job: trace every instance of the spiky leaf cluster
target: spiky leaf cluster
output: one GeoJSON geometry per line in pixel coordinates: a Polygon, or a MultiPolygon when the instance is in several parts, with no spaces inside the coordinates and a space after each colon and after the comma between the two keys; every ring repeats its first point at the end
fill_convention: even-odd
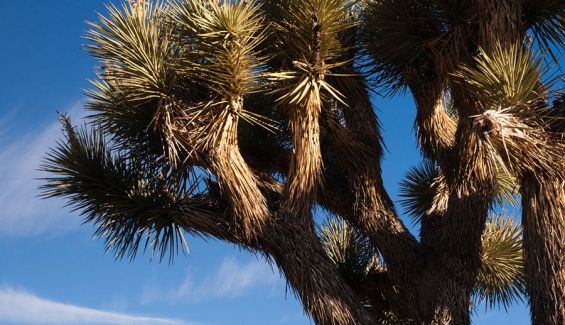
{"type": "Polygon", "coordinates": [[[404,198],[400,202],[404,208],[406,213],[414,217],[416,223],[420,222],[422,217],[426,215],[433,205],[434,197],[438,194],[433,185],[439,176],[439,171],[435,164],[429,161],[425,161],[425,162],[417,166],[412,167],[405,175],[405,179],[400,182],[400,196],[404,198]]]}
{"type": "Polygon", "coordinates": [[[350,282],[356,284],[360,283],[364,277],[373,265],[376,257],[375,251],[372,248],[367,238],[345,221],[337,219],[328,219],[320,228],[320,233],[323,246],[327,254],[336,265],[342,275],[350,282]]]}
{"type": "Polygon", "coordinates": [[[535,41],[542,50],[549,52],[553,60],[557,61],[559,57],[563,52],[565,35],[565,4],[559,0],[524,0],[523,5],[524,19],[531,32],[535,41]]]}
{"type": "Polygon", "coordinates": [[[482,255],[481,259],[482,263],[477,279],[477,283],[474,292],[475,298],[480,302],[484,301],[489,306],[502,305],[505,309],[514,302],[522,300],[526,293],[526,286],[524,272],[524,265],[522,243],[522,233],[521,226],[516,224],[511,217],[506,217],[499,215],[490,218],[486,225],[482,238],[482,255]]]}
{"type": "Polygon", "coordinates": [[[179,47],[179,58],[175,65],[175,70],[179,74],[203,84],[211,92],[216,94],[230,106],[229,100],[238,100],[234,97],[242,96],[256,90],[259,86],[257,75],[261,71],[264,61],[257,49],[258,45],[264,40],[266,27],[257,5],[250,2],[206,1],[202,0],[186,0],[172,2],[166,13],[172,25],[172,37],[179,47]]]}
{"type": "Polygon", "coordinates": [[[107,5],[108,16],[99,15],[100,23],[88,22],[92,29],[88,33],[86,39],[92,42],[85,47],[89,52],[102,63],[100,70],[100,78],[105,82],[111,83],[119,91],[129,99],[141,101],[151,99],[161,99],[168,91],[174,78],[174,74],[168,65],[173,53],[167,37],[160,27],[160,23],[157,17],[162,9],[161,5],[143,4],[137,6],[124,4],[119,8],[114,5],[107,5]]]}
{"type": "Polygon", "coordinates": [[[549,84],[542,83],[541,58],[533,59],[530,51],[519,44],[502,45],[498,44],[489,53],[482,51],[476,59],[476,68],[463,67],[457,75],[467,86],[473,89],[485,107],[483,113],[473,117],[473,125],[483,144],[491,150],[493,158],[501,167],[519,175],[526,172],[535,172],[543,169],[554,176],[562,173],[561,158],[565,152],[565,145],[558,134],[546,132],[548,121],[552,119],[547,102],[547,88],[549,84]]]}
{"type": "Polygon", "coordinates": [[[341,94],[332,86],[324,80],[326,76],[331,76],[335,69],[349,62],[344,55],[349,49],[340,43],[344,40],[342,36],[353,28],[356,23],[350,18],[354,3],[348,0],[294,0],[290,1],[267,1],[267,13],[273,23],[276,37],[278,41],[273,45],[277,54],[271,64],[282,71],[270,74],[273,80],[287,81],[276,88],[277,93],[289,103],[298,103],[306,99],[313,92],[317,102],[321,103],[321,97],[323,93],[338,100],[342,100],[341,94]]]}
{"type": "Polygon", "coordinates": [[[545,90],[541,87],[541,59],[532,57],[531,51],[525,50],[521,44],[513,44],[505,46],[499,44],[488,52],[481,48],[476,61],[476,67],[463,67],[456,75],[465,80],[465,85],[480,95],[481,102],[492,107],[498,106],[503,108],[519,104],[533,106],[545,94],[545,90]]]}
{"type": "Polygon", "coordinates": [[[185,252],[186,246],[182,228],[177,225],[176,220],[177,212],[176,205],[191,194],[197,183],[189,184],[186,178],[176,176],[158,164],[151,164],[126,158],[112,153],[100,129],[83,127],[76,131],[67,118],[62,117],[66,139],[50,152],[41,169],[55,176],[46,179],[47,183],[42,188],[44,197],[66,197],[69,201],[69,205],[86,217],[85,222],[91,222],[96,225],[95,235],[105,239],[106,249],[114,252],[117,259],[128,255],[133,260],[140,246],[161,258],[168,254],[171,259],[178,251],[179,247],[185,252]]]}
{"type": "MultiPolygon", "coordinates": [[[[413,167],[405,174],[405,179],[400,182],[400,196],[404,198],[400,202],[404,208],[406,213],[414,218],[415,223],[420,223],[422,218],[430,215],[433,213],[443,213],[447,206],[448,187],[445,180],[438,166],[434,163],[430,161],[425,161],[419,165],[413,167]]],[[[494,198],[498,205],[502,206],[506,203],[516,206],[518,204],[516,199],[518,187],[516,177],[512,175],[509,171],[499,164],[496,171],[496,180],[494,198]]]]}
{"type": "MultiPolygon", "coordinates": [[[[479,203],[486,209],[495,201],[515,203],[516,183],[543,170],[543,177],[563,177],[565,148],[559,121],[560,106],[549,110],[540,59],[530,52],[537,46],[554,54],[556,45],[562,45],[563,5],[553,0],[530,1],[386,0],[279,0],[259,1],[171,0],[153,6],[147,0],[108,8],[108,14],[90,25],[87,48],[101,63],[87,107],[93,114],[91,127],[75,131],[68,119],[62,119],[67,137],[53,149],[42,168],[52,175],[43,189],[46,197],[64,197],[98,227],[97,231],[117,257],[134,256],[141,245],[162,256],[185,244],[179,223],[194,217],[186,204],[193,198],[210,197],[216,210],[204,215],[206,231],[220,227],[221,238],[260,250],[289,243],[291,239],[270,240],[264,230],[281,230],[289,222],[312,230],[312,207],[319,202],[352,221],[331,220],[320,228],[320,237],[327,256],[364,302],[399,306],[378,311],[375,319],[399,324],[400,301],[414,293],[399,282],[418,278],[421,259],[451,253],[477,257],[479,238],[485,217],[451,210],[479,203]],[[414,91],[418,108],[418,128],[427,160],[410,171],[401,186],[402,203],[417,222],[433,215],[440,241],[449,242],[432,254],[411,235],[398,218],[381,182],[381,138],[366,79],[357,72],[370,69],[378,85],[393,92],[407,85],[414,91]],[[192,174],[196,167],[211,172],[210,187],[201,186],[192,174]],[[467,247],[449,231],[472,226],[467,247]],[[385,288],[373,297],[358,285],[366,280],[380,290],[384,278],[385,288]],[[522,39],[529,28],[538,43],[532,47],[522,39]],[[346,192],[331,203],[327,193],[346,192]],[[388,266],[378,260],[377,246],[388,266]]],[[[474,291],[476,300],[507,306],[524,292],[520,227],[500,217],[489,220],[482,238],[482,264],[474,291]]],[[[308,292],[299,292],[307,307],[320,302],[319,296],[307,300],[319,283],[315,279],[307,284],[301,275],[293,279],[308,292]]],[[[352,319],[342,315],[342,323],[349,324],[352,319]]],[[[312,256],[299,255],[302,264],[312,256]]],[[[277,254],[289,247],[275,247],[277,254]]],[[[292,277],[293,268],[283,264],[292,277]]],[[[308,310],[315,318],[320,312],[308,310]]]]}

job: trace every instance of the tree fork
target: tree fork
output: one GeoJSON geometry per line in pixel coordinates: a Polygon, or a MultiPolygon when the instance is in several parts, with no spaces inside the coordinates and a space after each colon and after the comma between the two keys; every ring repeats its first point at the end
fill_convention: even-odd
{"type": "Polygon", "coordinates": [[[373,243],[379,250],[387,263],[394,272],[398,272],[397,278],[412,278],[408,274],[418,269],[421,250],[418,242],[405,226],[396,213],[393,205],[383,184],[381,174],[382,139],[380,133],[380,127],[378,119],[372,108],[370,96],[363,79],[352,70],[344,72],[356,76],[337,79],[337,88],[352,105],[343,109],[346,127],[338,123],[331,123],[330,134],[332,141],[332,149],[337,152],[338,161],[347,176],[354,201],[349,213],[345,210],[339,213],[367,234],[373,243]],[[353,153],[361,157],[355,159],[351,159],[353,153]]]}
{"type": "Polygon", "coordinates": [[[302,301],[305,309],[312,317],[315,323],[321,325],[349,325],[353,324],[366,325],[374,324],[374,320],[362,303],[360,297],[346,284],[333,263],[325,253],[317,236],[309,225],[281,221],[270,227],[270,235],[263,238],[260,242],[260,249],[269,255],[284,274],[288,282],[293,288],[302,301]]]}

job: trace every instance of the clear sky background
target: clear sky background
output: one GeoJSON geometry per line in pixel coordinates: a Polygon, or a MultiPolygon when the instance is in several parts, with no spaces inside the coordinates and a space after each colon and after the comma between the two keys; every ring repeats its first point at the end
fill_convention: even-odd
{"type": "MultiPolygon", "coordinates": [[[[0,324],[240,324],[245,325],[286,324],[311,324],[295,297],[286,290],[284,280],[262,260],[233,246],[219,242],[189,237],[190,255],[177,257],[173,265],[151,261],[149,256],[141,255],[133,262],[114,260],[112,254],[104,254],[103,241],[92,238],[93,228],[89,225],[81,225],[81,218],[58,200],[41,200],[37,198],[40,173],[36,171],[43,155],[60,137],[56,111],[69,112],[76,122],[82,114],[81,104],[85,99],[82,89],[88,88],[88,79],[94,78],[93,68],[97,63],[82,50],[85,20],[96,21],[96,11],[105,13],[102,0],[0,0],[0,163],[0,324]]],[[[398,199],[398,184],[406,171],[420,159],[412,127],[415,113],[414,105],[410,96],[389,99],[374,98],[384,130],[384,138],[388,149],[383,166],[385,184],[393,199],[398,199]]],[[[528,308],[521,303],[507,310],[486,310],[480,305],[473,317],[474,324],[529,324],[528,308]]]]}

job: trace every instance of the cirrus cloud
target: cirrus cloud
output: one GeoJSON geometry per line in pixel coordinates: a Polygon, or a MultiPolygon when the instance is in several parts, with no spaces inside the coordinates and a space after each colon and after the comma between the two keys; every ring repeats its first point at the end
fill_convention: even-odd
{"type": "Polygon", "coordinates": [[[136,324],[145,325],[194,325],[197,323],[190,323],[180,320],[166,318],[143,316],[102,310],[63,303],[42,298],[22,290],[16,290],[8,287],[0,288],[0,323],[5,324],[21,324],[54,325],[90,324],[109,325],[113,324],[120,325],[136,324]]]}

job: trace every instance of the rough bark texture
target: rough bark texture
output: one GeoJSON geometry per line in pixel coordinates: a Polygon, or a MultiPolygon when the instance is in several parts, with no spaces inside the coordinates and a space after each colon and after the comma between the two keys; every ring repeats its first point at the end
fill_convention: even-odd
{"type": "Polygon", "coordinates": [[[311,226],[305,223],[297,223],[295,218],[291,216],[281,217],[273,215],[266,226],[266,235],[260,235],[250,240],[244,230],[239,227],[236,216],[227,217],[222,209],[225,204],[220,197],[203,196],[180,203],[176,222],[189,230],[212,236],[216,238],[237,244],[264,255],[275,263],[286,279],[290,286],[303,303],[305,310],[317,324],[326,325],[374,324],[374,319],[361,302],[360,298],[344,280],[333,263],[328,257],[322,247],[319,239],[311,226]]]}
{"type": "Polygon", "coordinates": [[[525,267],[531,307],[532,323],[542,325],[565,324],[565,192],[565,180],[531,175],[523,180],[521,189],[522,199],[522,222],[524,229],[525,263],[525,267]]]}
{"type": "Polygon", "coordinates": [[[242,156],[239,150],[237,134],[238,119],[235,114],[227,114],[227,117],[218,137],[217,144],[212,153],[211,169],[216,173],[221,190],[228,194],[229,205],[233,212],[233,214],[239,218],[247,236],[251,238],[256,236],[263,231],[264,225],[269,214],[265,199],[258,187],[256,178],[242,156]]]}
{"type": "Polygon", "coordinates": [[[296,225],[289,227],[289,223],[283,222],[270,229],[270,234],[261,241],[261,246],[269,255],[284,274],[286,279],[303,303],[305,309],[312,317],[316,324],[327,325],[374,324],[374,320],[361,303],[360,299],[344,281],[331,261],[326,255],[315,232],[307,226],[303,227],[296,225]]]}
{"type": "Polygon", "coordinates": [[[289,108],[290,124],[292,130],[293,154],[291,157],[288,173],[288,180],[285,185],[283,206],[289,213],[293,213],[299,216],[309,215],[309,210],[315,198],[317,186],[321,180],[322,163],[320,145],[320,131],[319,126],[320,104],[317,100],[313,90],[301,104],[289,108]]]}
{"type": "Polygon", "coordinates": [[[410,88],[416,104],[417,110],[415,125],[417,131],[419,143],[422,153],[427,158],[435,160],[441,163],[446,160],[446,156],[453,145],[457,124],[453,117],[449,115],[444,106],[444,86],[442,82],[437,80],[425,81],[415,79],[410,82],[410,88]]]}

